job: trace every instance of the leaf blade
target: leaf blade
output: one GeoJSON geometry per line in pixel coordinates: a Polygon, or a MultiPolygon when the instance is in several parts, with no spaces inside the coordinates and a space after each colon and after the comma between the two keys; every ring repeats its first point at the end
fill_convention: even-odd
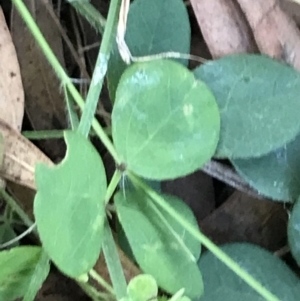
{"type": "Polygon", "coordinates": [[[228,56],[221,59],[204,64],[194,70],[195,77],[204,81],[211,89],[215,96],[220,109],[221,117],[221,128],[219,144],[215,156],[221,158],[243,158],[258,157],[278,148],[294,139],[300,130],[300,123],[296,112],[300,111],[300,105],[298,98],[300,91],[300,74],[291,67],[261,55],[240,54],[228,56]]]}
{"type": "Polygon", "coordinates": [[[34,273],[35,267],[39,260],[42,250],[40,247],[28,246],[22,246],[20,247],[16,247],[7,251],[0,252],[0,299],[4,301],[12,301],[19,297],[22,297],[26,292],[32,276],[34,273]]]}
{"type": "MultiPolygon", "coordinates": [[[[290,270],[286,264],[277,257],[265,250],[257,246],[246,243],[231,243],[220,247],[243,268],[260,282],[263,286],[274,294],[282,301],[295,301],[299,299],[300,287],[298,277],[290,270]]],[[[202,271],[205,289],[204,295],[198,300],[205,301],[229,301],[236,300],[263,301],[264,299],[247,284],[237,276],[212,254],[210,252],[206,252],[199,261],[199,267],[202,271]]]]}
{"type": "Polygon", "coordinates": [[[299,157],[300,145],[300,136],[298,135],[295,140],[259,158],[241,159],[233,159],[231,161],[240,176],[260,193],[274,200],[286,202],[294,202],[298,197],[300,193],[300,161],[299,157]]]}
{"type": "MultiPolygon", "coordinates": [[[[126,193],[126,197],[119,191],[114,198],[119,219],[125,232],[136,260],[144,271],[155,278],[159,286],[173,294],[184,286],[186,295],[193,297],[201,295],[203,290],[201,274],[195,262],[200,255],[200,243],[191,236],[171,217],[166,214],[165,219],[171,224],[173,228],[180,236],[186,246],[193,255],[192,259],[175,239],[170,232],[156,215],[155,211],[149,205],[151,201],[144,193],[131,191],[126,193]]],[[[166,196],[166,201],[171,202],[173,206],[187,218],[196,226],[198,226],[196,221],[190,209],[180,200],[174,197],[166,196]]]]}
{"type": "Polygon", "coordinates": [[[124,161],[128,169],[145,178],[155,180],[171,179],[189,174],[204,165],[214,154],[219,137],[220,119],[218,108],[213,95],[203,82],[196,81],[192,73],[178,63],[167,60],[159,60],[151,62],[135,64],[126,70],[122,77],[117,90],[116,99],[112,114],[112,132],[115,145],[117,151],[124,161]]]}
{"type": "Polygon", "coordinates": [[[38,165],[36,169],[36,181],[38,189],[34,202],[34,212],[37,224],[38,231],[42,240],[43,246],[51,259],[64,273],[71,277],[76,278],[89,271],[95,263],[99,255],[101,248],[105,214],[105,206],[104,201],[106,190],[106,178],[103,163],[97,152],[88,140],[87,140],[80,134],[76,132],[66,132],[65,137],[68,148],[67,156],[61,164],[53,168],[49,168],[43,165],[38,165]]]}

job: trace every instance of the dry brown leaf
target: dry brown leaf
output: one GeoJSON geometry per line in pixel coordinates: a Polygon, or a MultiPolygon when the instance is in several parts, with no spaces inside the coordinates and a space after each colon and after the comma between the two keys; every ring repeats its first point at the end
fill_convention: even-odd
{"type": "MultiPolygon", "coordinates": [[[[0,8],[0,119],[4,120],[8,124],[15,130],[20,131],[22,124],[24,112],[24,95],[20,71],[15,49],[11,37],[10,33],[6,24],[6,22],[1,6],[0,8]]],[[[6,186],[4,179],[0,179],[0,187],[3,188],[6,186]]],[[[1,168],[4,163],[3,161],[4,154],[1,154],[1,168]]],[[[4,153],[4,151],[3,140],[1,148],[4,153]]]]}
{"type": "Polygon", "coordinates": [[[0,131],[0,168],[1,170],[4,156],[4,139],[2,134],[1,133],[0,131]]]}
{"type": "Polygon", "coordinates": [[[20,71],[15,49],[12,41],[10,33],[6,24],[5,18],[2,10],[0,6],[0,119],[4,120],[7,123],[13,128],[19,131],[21,130],[24,112],[24,95],[20,71]]]}
{"type": "Polygon", "coordinates": [[[298,25],[299,27],[300,21],[300,1],[298,0],[280,0],[280,7],[292,18],[293,18],[298,25]]]}
{"type": "Polygon", "coordinates": [[[4,139],[4,157],[2,167],[0,171],[1,176],[6,179],[33,189],[35,189],[34,173],[36,162],[42,162],[49,165],[53,165],[50,159],[45,156],[41,151],[28,140],[10,126],[0,119],[0,131],[4,139]]]}
{"type": "MultiPolygon", "coordinates": [[[[257,52],[257,48],[254,41],[251,31],[239,7],[234,0],[190,0],[192,6],[200,28],[207,45],[213,58],[217,58],[234,53],[257,52]]],[[[254,1],[248,1],[251,3],[254,1]]]]}
{"type": "Polygon", "coordinates": [[[300,33],[295,23],[281,8],[277,0],[252,1],[246,0],[237,0],[245,15],[250,25],[257,44],[261,52],[277,59],[282,59],[300,71],[300,33]]]}
{"type": "MultiPolygon", "coordinates": [[[[11,29],[13,38],[21,68],[23,83],[26,96],[25,110],[34,129],[37,130],[63,129],[67,127],[65,104],[63,93],[61,91],[60,83],[53,70],[41,51],[30,32],[15,8],[13,8],[11,19],[11,29]]],[[[39,27],[59,61],[64,66],[63,52],[61,38],[57,28],[42,2],[35,0],[25,0],[24,2],[35,19],[39,27]]],[[[52,158],[56,160],[62,158],[65,150],[65,146],[62,140],[42,140],[38,145],[52,158]]]]}
{"type": "Polygon", "coordinates": [[[275,251],[283,247],[286,242],[286,228],[288,215],[282,204],[267,200],[259,200],[240,192],[236,191],[229,199],[209,216],[204,219],[200,224],[201,231],[213,240],[216,244],[222,244],[232,242],[247,242],[259,245],[271,251],[275,251]]]}

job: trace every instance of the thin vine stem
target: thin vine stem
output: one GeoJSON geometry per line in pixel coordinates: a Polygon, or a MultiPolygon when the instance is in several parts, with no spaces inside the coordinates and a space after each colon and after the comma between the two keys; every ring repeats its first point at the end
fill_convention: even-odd
{"type": "Polygon", "coordinates": [[[111,294],[113,295],[115,294],[113,288],[93,269],[91,271],[90,269],[89,275],[96,281],[111,294]]]}
{"type": "Polygon", "coordinates": [[[141,179],[131,172],[127,171],[128,176],[134,185],[139,187],[144,190],[147,195],[158,205],[162,208],[193,236],[200,242],[218,258],[222,262],[242,279],[251,287],[264,298],[269,301],[282,301],[273,294],[268,290],[252,276],[248,273],[237,263],[231,258],[208,238],[192,225],[184,218],[174,210],[174,208],[168,204],[165,200],[150,187],[144,183],[141,179]]]}

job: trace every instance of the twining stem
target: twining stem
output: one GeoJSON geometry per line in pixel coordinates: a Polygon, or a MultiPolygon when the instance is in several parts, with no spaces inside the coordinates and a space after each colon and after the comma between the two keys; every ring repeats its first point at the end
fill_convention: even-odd
{"type": "Polygon", "coordinates": [[[65,85],[63,85],[63,87],[65,98],[66,106],[68,115],[67,116],[68,120],[72,130],[76,130],[78,128],[79,124],[79,120],[75,107],[75,103],[73,99],[72,94],[71,96],[68,90],[67,90],[65,85]]]}
{"type": "MultiPolygon", "coordinates": [[[[27,8],[21,0],[12,0],[13,3],[21,16],[34,37],[36,41],[42,50],[45,56],[64,86],[66,87],[80,108],[82,110],[83,110],[85,103],[78,91],[73,84],[71,80],[66,73],[51,49],[27,8]]],[[[114,147],[111,141],[105,133],[103,129],[97,120],[93,117],[92,125],[96,133],[99,137],[118,165],[122,163],[118,156],[114,147]]]]}
{"type": "Polygon", "coordinates": [[[213,160],[211,160],[201,168],[201,170],[210,176],[215,178],[238,190],[258,199],[267,199],[262,195],[261,195],[254,189],[247,184],[233,169],[223,164],[213,160]]]}
{"type": "Polygon", "coordinates": [[[78,281],[77,282],[77,283],[82,289],[92,300],[97,301],[101,300],[108,301],[114,300],[113,296],[111,296],[111,294],[102,293],[97,291],[94,287],[91,286],[87,283],[82,282],[78,281]]]}
{"type": "Polygon", "coordinates": [[[196,228],[191,224],[170,205],[158,194],[150,187],[144,183],[141,179],[131,172],[127,171],[128,176],[135,186],[142,188],[149,197],[157,204],[162,208],[193,236],[200,242],[209,250],[220,260],[226,265],[241,278],[251,287],[264,298],[269,301],[280,301],[276,296],[269,291],[260,283],[248,273],[237,263],[232,259],[216,245],[196,228]]]}
{"type": "Polygon", "coordinates": [[[110,293],[113,295],[115,294],[113,288],[98,274],[93,268],[91,271],[90,269],[89,275],[96,281],[104,288],[110,293]]]}
{"type": "Polygon", "coordinates": [[[104,80],[107,70],[110,53],[115,36],[119,14],[120,0],[112,0],[110,4],[108,16],[101,44],[93,74],[91,82],[87,96],[86,103],[85,107],[84,107],[78,130],[81,133],[86,137],[88,136],[90,130],[91,124],[95,114],[99,97],[101,92],[104,80]]]}

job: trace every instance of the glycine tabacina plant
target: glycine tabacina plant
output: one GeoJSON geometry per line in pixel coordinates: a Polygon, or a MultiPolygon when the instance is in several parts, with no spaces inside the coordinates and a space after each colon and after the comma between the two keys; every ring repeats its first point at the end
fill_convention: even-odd
{"type": "Polygon", "coordinates": [[[77,281],[93,300],[110,299],[137,301],[158,300],[179,300],[222,301],[243,300],[298,301],[300,294],[299,279],[287,265],[264,249],[248,243],[233,243],[218,247],[200,232],[193,212],[181,199],[161,193],[160,181],[182,177],[196,171],[213,158],[230,160],[241,177],[262,194],[276,201],[294,203],[288,226],[288,241],[294,259],[300,264],[300,206],[298,201],[300,192],[300,120],[298,116],[300,109],[300,74],[291,67],[263,55],[246,54],[232,55],[202,64],[193,70],[187,69],[187,61],[181,57],[166,58],[163,53],[190,53],[191,32],[187,10],[182,0],[135,0],[130,4],[125,35],[126,45],[134,58],[149,58],[126,64],[120,54],[120,47],[115,38],[121,0],[112,0],[104,29],[102,23],[97,25],[97,11],[87,2],[72,2],[75,8],[103,34],[102,41],[87,98],[84,102],[53,54],[21,0],[12,0],[68,92],[83,111],[80,121],[73,120],[71,128],[63,133],[68,150],[63,161],[53,167],[37,164],[35,172],[37,191],[34,201],[34,215],[41,246],[18,246],[0,252],[0,300],[7,301],[22,297],[26,301],[34,300],[36,294],[48,275],[51,262],[65,275],[77,281]],[[127,284],[123,273],[107,215],[110,200],[114,210],[108,215],[118,219],[118,235],[123,242],[124,249],[144,274],[135,277],[127,284]],[[111,140],[94,117],[102,85],[106,76],[112,105],[112,117],[111,140]],[[116,162],[116,169],[111,181],[107,183],[104,165],[98,152],[88,138],[91,125],[116,162]],[[112,287],[101,278],[93,268],[101,252],[104,254],[112,282],[112,287]],[[95,292],[88,278],[96,280],[107,290],[107,294],[95,292]],[[209,250],[201,254],[202,244],[209,250]]]}

